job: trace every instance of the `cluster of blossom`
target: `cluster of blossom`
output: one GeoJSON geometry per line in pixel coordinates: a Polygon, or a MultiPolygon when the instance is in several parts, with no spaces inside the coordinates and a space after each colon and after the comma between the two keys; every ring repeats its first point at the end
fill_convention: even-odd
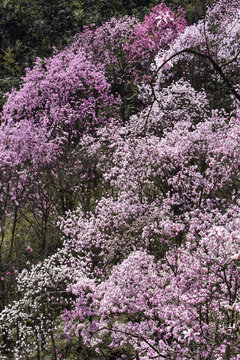
{"type": "Polygon", "coordinates": [[[222,227],[214,226],[202,237],[197,246],[194,237],[187,243],[180,247],[175,247],[165,254],[165,258],[156,263],[153,257],[142,251],[136,251],[132,253],[121,263],[114,267],[108,279],[99,284],[91,279],[80,278],[77,283],[69,288],[77,297],[74,310],[70,312],[66,310],[63,318],[66,323],[65,332],[68,337],[81,335],[90,345],[100,348],[104,336],[111,336],[112,342],[109,346],[116,347],[124,347],[127,342],[131,344],[135,351],[135,359],[176,359],[198,359],[202,358],[221,359],[237,359],[239,352],[239,326],[240,322],[239,303],[239,252],[240,244],[239,231],[230,232],[222,227]]]}
{"type": "Polygon", "coordinates": [[[55,337],[58,327],[55,322],[57,316],[62,313],[65,308],[73,305],[72,296],[66,292],[66,287],[77,278],[84,275],[80,269],[84,267],[79,257],[69,256],[69,251],[62,249],[57,253],[35,265],[31,266],[31,270],[24,270],[18,274],[17,283],[18,292],[23,294],[20,301],[14,301],[11,306],[4,309],[0,315],[0,329],[2,334],[6,336],[7,340],[2,349],[9,353],[7,348],[13,340],[12,331],[17,325],[17,338],[14,339],[14,348],[13,352],[16,359],[23,359],[29,356],[33,356],[38,352],[40,347],[46,348],[53,353],[57,342],[52,340],[52,334],[55,337]]]}
{"type": "Polygon", "coordinates": [[[119,20],[114,18],[104,24],[100,27],[95,27],[94,24],[85,28],[83,32],[78,35],[75,42],[71,46],[75,49],[81,47],[85,48],[91,61],[104,64],[106,76],[111,85],[112,93],[120,95],[122,102],[120,112],[121,117],[124,122],[134,111],[142,107],[137,98],[138,89],[137,84],[144,80],[151,78],[153,72],[151,66],[158,51],[162,48],[168,48],[172,40],[185,28],[186,24],[183,13],[179,9],[179,14],[175,15],[166,5],[160,4],[152,9],[151,13],[141,22],[135,18],[126,16],[119,20]],[[163,14],[171,15],[160,26],[156,17],[165,15],[163,14]]]}
{"type": "MultiPolygon", "coordinates": [[[[34,69],[28,72],[20,90],[12,92],[4,108],[1,143],[5,183],[10,180],[10,190],[2,195],[2,204],[11,193],[13,217],[17,210],[27,217],[33,208],[41,220],[52,215],[65,239],[62,248],[42,262],[16,275],[20,300],[7,306],[0,314],[0,328],[3,338],[2,350],[18,359],[35,356],[39,359],[45,354],[67,358],[67,351],[57,339],[64,334],[70,344],[75,337],[89,353],[88,359],[104,359],[110,354],[120,360],[180,359],[239,360],[240,296],[240,244],[239,225],[240,113],[211,109],[206,91],[195,89],[192,83],[183,78],[159,87],[160,76],[155,77],[156,83],[146,88],[151,101],[143,110],[127,119],[116,114],[117,107],[124,102],[128,75],[130,80],[139,81],[144,78],[143,65],[152,61],[156,53],[160,50],[159,58],[166,58],[186,47],[207,52],[206,38],[211,38],[213,49],[217,48],[217,38],[226,48],[225,56],[213,54],[214,61],[231,60],[228,44],[236,44],[237,32],[224,30],[235,21],[237,3],[233,0],[228,14],[221,10],[225,5],[221,0],[206,16],[205,21],[182,32],[186,24],[181,14],[177,16],[163,4],[155,7],[142,23],[135,19],[114,19],[100,27],[86,28],[71,46],[48,60],[38,61],[34,69]],[[226,27],[222,27],[218,22],[224,18],[226,27]],[[21,199],[21,207],[15,202],[21,199]],[[65,215],[56,220],[59,213],[65,215]],[[16,183],[21,185],[16,191],[16,183]]],[[[174,57],[169,80],[176,69],[174,57]]],[[[43,227],[41,236],[47,236],[43,227]]]]}
{"type": "Polygon", "coordinates": [[[142,63],[143,66],[150,66],[156,53],[160,50],[165,50],[169,48],[169,44],[184,30],[187,24],[182,10],[180,7],[178,15],[172,11],[163,3],[153,8],[150,14],[146,15],[143,22],[134,26],[132,35],[126,46],[129,52],[129,57],[131,62],[142,63]]]}
{"type": "Polygon", "coordinates": [[[102,123],[106,124],[111,115],[111,110],[117,103],[110,91],[110,85],[107,80],[104,73],[102,64],[95,65],[89,60],[85,51],[80,47],[77,52],[72,49],[65,50],[49,59],[42,60],[38,59],[33,69],[27,72],[20,90],[13,90],[9,96],[8,100],[3,109],[2,118],[2,122],[14,128],[17,121],[21,123],[26,121],[31,125],[45,130],[48,141],[54,140],[61,147],[67,140],[70,144],[74,141],[84,132],[88,132],[102,123]]]}
{"type": "Polygon", "coordinates": [[[111,83],[118,85],[129,77],[128,81],[132,80],[130,76],[134,75],[138,77],[143,76],[143,72],[147,73],[148,69],[140,67],[152,64],[155,56],[160,49],[168,49],[171,42],[183,31],[186,26],[183,10],[179,9],[179,13],[176,15],[163,3],[153,8],[148,16],[147,14],[142,22],[135,18],[126,16],[119,20],[114,18],[97,28],[93,23],[90,27],[86,27],[83,32],[76,36],[76,41],[70,46],[75,49],[83,46],[87,51],[89,58],[94,61],[101,62],[106,68],[106,72],[111,83]]]}
{"type": "MultiPolygon", "coordinates": [[[[209,118],[208,116],[192,128],[190,123],[177,118],[174,126],[166,129],[161,139],[154,134],[157,128],[153,128],[146,136],[136,137],[136,130],[132,136],[133,122],[136,117],[125,127],[113,125],[98,131],[98,140],[97,144],[90,140],[88,135],[89,152],[99,155],[98,166],[104,169],[104,176],[114,190],[115,196],[101,199],[92,215],[88,219],[80,209],[76,212],[67,214],[61,225],[66,238],[63,254],[68,254],[76,275],[68,279],[69,266],[65,273],[60,265],[57,270],[65,281],[65,285],[77,282],[77,290],[81,289],[81,284],[89,284],[97,283],[108,275],[112,282],[112,275],[121,273],[119,269],[112,271],[112,266],[118,264],[130,255],[134,257],[136,249],[147,250],[156,257],[162,257],[167,248],[175,244],[179,234],[185,234],[189,241],[183,246],[193,247],[195,252],[201,250],[195,244],[203,242],[203,250],[207,241],[212,245],[214,239],[209,240],[211,232],[204,235],[217,221],[222,226],[225,222],[229,211],[229,219],[237,218],[228,231],[236,230],[238,225],[237,216],[240,207],[232,208],[238,193],[234,195],[237,185],[236,177],[239,167],[238,145],[239,141],[239,123],[232,119],[229,124],[226,117],[216,114],[209,118]],[[223,199],[216,199],[219,191],[224,194],[231,193],[223,199]],[[203,158],[207,166],[203,172],[200,166],[203,158]],[[78,279],[84,268],[84,278],[78,279]],[[218,221],[216,214],[221,208],[223,213],[218,215],[218,221]],[[203,205],[198,204],[201,198],[203,205]],[[124,181],[128,175],[128,182],[124,181]]],[[[24,272],[19,278],[21,289],[30,298],[36,299],[35,307],[39,300],[35,292],[43,293],[46,289],[39,279],[41,274],[40,269],[44,272],[44,279],[51,273],[47,264],[49,260],[39,266],[37,272],[34,268],[29,272],[24,272]],[[32,279],[36,279],[33,284],[32,279]]],[[[154,353],[151,345],[146,356],[143,350],[146,346],[146,329],[154,328],[154,323],[146,324],[141,320],[142,332],[135,332],[139,338],[144,338],[141,346],[134,335],[131,344],[143,359],[161,353],[159,349],[154,353]]],[[[76,310],[66,310],[65,315],[70,314],[70,324],[65,316],[67,336],[77,331],[87,335],[84,323],[80,321],[78,305],[81,298],[77,300],[76,310]],[[72,324],[73,319],[78,320],[72,324]]],[[[231,250],[231,254],[222,254],[225,261],[237,260],[239,243],[237,241],[234,248],[226,244],[226,250],[231,250]]],[[[165,286],[158,284],[163,275],[159,276],[159,281],[146,280],[148,284],[155,284],[153,292],[154,298],[158,298],[158,291],[165,293],[165,286]]],[[[119,333],[124,332],[131,338],[133,331],[128,324],[121,323],[119,333]]],[[[188,327],[181,327],[179,337],[188,342],[188,327]]],[[[179,350],[179,347],[174,350],[172,344],[162,353],[165,357],[179,350]]],[[[119,335],[117,327],[113,334],[115,346],[123,346],[117,340],[119,335]]],[[[125,299],[125,310],[131,309],[132,295],[125,299]]],[[[113,292],[113,286],[100,282],[100,287],[104,285],[104,291],[113,292]]],[[[109,309],[114,308],[109,293],[105,297],[105,307],[109,299],[109,309]]],[[[169,253],[173,257],[181,250],[175,247],[169,253]]],[[[189,253],[191,265],[197,261],[194,254],[189,253]]],[[[6,321],[12,313],[8,309],[3,314],[6,321]]],[[[134,273],[133,268],[127,273],[124,266],[124,273],[126,277],[134,273]]],[[[60,283],[54,275],[55,286],[60,289],[60,283]]],[[[59,251],[58,258],[66,263],[64,256],[59,251]]],[[[150,290],[144,288],[140,283],[143,293],[148,294],[150,290]]],[[[202,345],[199,351],[204,348],[204,355],[210,350],[202,345]]],[[[55,295],[51,304],[55,307],[55,295]]],[[[199,283],[196,292],[203,286],[199,283]]],[[[57,263],[55,255],[51,261],[57,263]]],[[[87,309],[85,316],[91,316],[87,309]]],[[[167,292],[166,302],[168,303],[169,296],[167,292]]],[[[195,329],[190,335],[199,332],[195,329]]],[[[188,297],[184,287],[183,294],[188,297]]],[[[205,303],[212,304],[208,298],[205,303]]],[[[159,111],[159,120],[163,116],[159,111]]],[[[165,263],[167,256],[160,263],[165,263]]],[[[140,296],[136,289],[135,296],[140,296]]],[[[163,320],[158,320],[158,327],[163,320]]],[[[183,280],[177,278],[181,285],[183,280]]],[[[164,301],[161,297],[161,308],[164,301]]],[[[218,228],[224,233],[224,228],[218,228]]],[[[141,259],[143,253],[138,253],[141,259]]],[[[165,276],[169,274],[168,267],[165,276]]],[[[197,304],[191,304],[194,309],[197,304]]],[[[224,314],[226,308],[221,308],[224,314]]],[[[198,344],[203,344],[201,338],[198,344]]],[[[217,348],[214,354],[221,350],[217,348]]],[[[176,318],[175,312],[171,317],[176,318]]],[[[134,260],[133,263],[142,263],[134,260]]],[[[195,277],[200,277],[198,272],[195,277]]],[[[126,284],[125,278],[122,284],[126,284]]],[[[150,343],[155,347],[156,343],[150,343]]],[[[186,262],[185,257],[182,262],[186,262]]],[[[136,299],[132,302],[136,304],[136,299]]]]}
{"type": "Polygon", "coordinates": [[[227,91],[234,93],[240,100],[239,89],[239,36],[240,30],[239,26],[240,22],[239,1],[219,1],[211,8],[209,8],[203,20],[201,20],[196,24],[186,27],[182,33],[173,41],[167,51],[161,50],[156,57],[155,61],[158,78],[156,85],[158,87],[167,80],[172,79],[172,75],[178,73],[191,81],[191,83],[196,84],[196,75],[202,76],[200,80],[198,77],[198,88],[206,87],[206,77],[213,76],[221,85],[225,83],[227,91]]]}

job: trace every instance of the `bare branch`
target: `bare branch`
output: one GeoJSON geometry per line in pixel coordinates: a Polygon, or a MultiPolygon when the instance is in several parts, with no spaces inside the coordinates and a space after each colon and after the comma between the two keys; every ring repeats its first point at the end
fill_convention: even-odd
{"type": "Polygon", "coordinates": [[[227,66],[228,65],[236,60],[237,60],[237,59],[240,54],[240,50],[239,50],[236,55],[235,55],[233,59],[229,60],[229,61],[222,64],[221,63],[221,67],[227,66]]]}

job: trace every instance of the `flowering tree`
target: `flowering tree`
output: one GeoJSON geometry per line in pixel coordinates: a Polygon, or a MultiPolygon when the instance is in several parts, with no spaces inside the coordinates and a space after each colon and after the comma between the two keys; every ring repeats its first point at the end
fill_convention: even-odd
{"type": "MultiPolygon", "coordinates": [[[[3,174],[1,220],[6,224],[6,211],[15,221],[10,229],[14,240],[25,220],[42,240],[42,257],[35,265],[28,264],[19,274],[17,269],[11,272],[6,267],[1,285],[6,287],[12,276],[17,278],[19,300],[1,310],[2,353],[17,359],[34,358],[41,359],[50,354],[54,358],[122,359],[141,360],[158,359],[239,360],[239,262],[240,254],[239,219],[240,118],[237,86],[231,78],[232,66],[238,64],[236,45],[238,35],[234,27],[236,16],[236,2],[232,1],[227,14],[223,11],[225,5],[221,1],[208,11],[205,20],[188,28],[181,14],[176,15],[163,4],[155,7],[142,23],[133,18],[114,19],[99,28],[94,26],[85,29],[68,48],[48,60],[38,60],[34,69],[28,71],[22,89],[11,93],[2,113],[1,150],[3,174]],[[195,80],[206,64],[200,63],[192,74],[191,63],[193,55],[207,61],[218,73],[218,82],[226,82],[222,72],[231,85],[230,90],[233,96],[230,107],[220,108],[218,102],[214,108],[208,85],[203,90],[195,80]],[[64,241],[60,250],[48,257],[48,233],[57,230],[62,234],[64,241]],[[137,89],[142,110],[130,116],[132,104],[124,102],[129,94],[137,89]],[[222,27],[219,21],[224,19],[226,27],[222,27]],[[226,51],[217,49],[219,42],[226,51]],[[230,44],[234,45],[233,54],[230,50],[230,44]],[[227,25],[232,31],[224,32],[227,25]],[[152,80],[146,83],[150,74],[152,80]]],[[[31,242],[27,247],[28,255],[37,252],[31,242]]],[[[209,82],[214,83],[216,74],[210,73],[209,82]]],[[[2,244],[6,238],[3,232],[2,244]]]]}
{"type": "Polygon", "coordinates": [[[78,282],[70,288],[73,294],[77,295],[75,309],[70,312],[66,311],[63,318],[66,322],[65,331],[68,337],[81,334],[87,343],[99,350],[105,337],[111,336],[110,348],[127,347],[127,343],[132,345],[134,359],[148,359],[155,358],[159,359],[220,358],[237,359],[239,348],[239,268],[238,264],[239,250],[239,234],[233,231],[229,233],[226,229],[219,227],[213,227],[200,241],[196,248],[194,237],[187,245],[173,249],[165,255],[165,259],[156,263],[153,257],[148,255],[144,252],[134,252],[118,266],[114,267],[109,278],[98,285],[92,279],[80,278],[78,282]],[[84,318],[93,319],[85,325],[84,318]]]}
{"type": "MultiPolygon", "coordinates": [[[[240,100],[238,85],[239,73],[239,1],[234,1],[224,2],[219,0],[213,7],[209,9],[204,19],[193,25],[186,28],[184,32],[173,42],[168,52],[160,52],[156,61],[157,69],[154,78],[158,75],[160,75],[159,81],[162,82],[164,78],[164,68],[167,69],[175,64],[182,69],[177,71],[180,75],[191,79],[192,84],[199,88],[204,87],[210,90],[215,105],[221,106],[226,105],[223,101],[219,103],[217,97],[219,94],[219,85],[224,88],[226,93],[232,94],[236,99],[240,100]],[[205,71],[214,79],[215,86],[208,82],[204,75],[205,71]],[[201,74],[201,78],[196,79],[196,73],[201,74]],[[215,92],[217,96],[213,96],[215,92]]],[[[169,75],[167,70],[166,74],[169,75]]]]}
{"type": "MultiPolygon", "coordinates": [[[[21,259],[37,261],[54,252],[61,244],[60,233],[57,229],[56,224],[58,216],[74,206],[77,194],[88,193],[88,199],[92,194],[94,186],[91,177],[93,171],[89,156],[84,156],[79,159],[80,153],[75,150],[83,133],[94,133],[96,128],[110,121],[115,112],[118,102],[110,92],[110,85],[107,81],[101,64],[97,67],[87,59],[86,53],[81,49],[77,53],[69,50],[44,61],[38,60],[34,68],[28,71],[23,81],[23,85],[19,91],[13,90],[4,107],[1,118],[0,146],[1,152],[1,240],[0,266],[2,295],[1,300],[1,308],[5,306],[12,297],[14,291],[14,270],[20,271],[25,264],[21,259]],[[28,246],[33,250],[30,257],[28,246]],[[70,163],[74,158],[75,162],[70,168],[70,163]],[[60,96],[64,87],[65,93],[60,96]]],[[[85,200],[87,209],[89,200],[85,200]]]]}
{"type": "Polygon", "coordinates": [[[131,114],[139,110],[141,104],[137,97],[138,90],[137,85],[144,79],[148,80],[149,76],[152,72],[151,66],[157,53],[161,49],[167,49],[172,40],[185,28],[186,24],[182,11],[179,9],[179,14],[175,15],[166,5],[162,4],[154,7],[149,15],[141,22],[135,18],[126,16],[119,20],[114,18],[97,28],[93,23],[90,27],[86,27],[83,32],[76,36],[76,41],[72,44],[73,48],[84,47],[92,61],[99,63],[100,62],[104,65],[107,78],[111,85],[112,92],[120,95],[121,99],[120,115],[123,121],[127,120],[131,114]],[[162,22],[156,18],[162,17],[166,20],[162,22]]]}

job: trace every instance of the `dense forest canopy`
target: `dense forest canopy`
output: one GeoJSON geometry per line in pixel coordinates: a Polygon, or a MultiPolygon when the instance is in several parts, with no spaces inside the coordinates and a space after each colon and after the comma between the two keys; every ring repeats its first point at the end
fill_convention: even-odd
{"type": "Polygon", "coordinates": [[[239,76],[240,0],[198,2],[194,1],[113,1],[20,1],[4,0],[0,5],[2,48],[0,63],[2,92],[9,91],[2,102],[0,140],[0,359],[133,360],[188,360],[240,360],[240,219],[239,180],[240,158],[240,99],[239,76]]]}

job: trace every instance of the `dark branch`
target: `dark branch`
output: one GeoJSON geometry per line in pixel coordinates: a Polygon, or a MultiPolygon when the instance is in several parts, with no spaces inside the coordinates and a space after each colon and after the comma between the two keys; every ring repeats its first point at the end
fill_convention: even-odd
{"type": "MultiPolygon", "coordinates": [[[[240,96],[224,73],[222,69],[209,54],[205,54],[189,48],[187,48],[178,52],[171,56],[166,60],[163,63],[157,70],[155,73],[152,78],[151,83],[152,84],[154,80],[160,71],[163,67],[165,65],[171,60],[176,57],[184,53],[188,53],[202,58],[207,59],[211,63],[213,67],[219,74],[228,87],[230,92],[240,101],[240,96]]],[[[226,65],[225,63],[224,66],[226,65]]]]}
{"type": "Polygon", "coordinates": [[[221,63],[221,67],[227,66],[228,65],[236,60],[237,60],[237,59],[240,54],[240,50],[239,50],[236,55],[235,55],[233,59],[229,60],[229,61],[222,64],[221,63]]]}

